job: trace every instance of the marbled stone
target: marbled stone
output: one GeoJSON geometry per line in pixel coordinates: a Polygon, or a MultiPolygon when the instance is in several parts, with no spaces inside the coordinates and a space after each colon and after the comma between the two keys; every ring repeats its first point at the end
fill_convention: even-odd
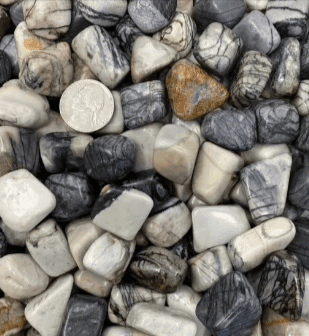
{"type": "Polygon", "coordinates": [[[241,38],[244,43],[243,51],[257,51],[264,54],[269,54],[276,50],[279,45],[281,40],[280,36],[278,32],[269,19],[261,11],[254,10],[247,15],[233,28],[233,32],[239,37],[241,38]]]}
{"type": "Polygon", "coordinates": [[[95,25],[86,28],[75,37],[72,42],[72,48],[77,55],[85,62],[100,81],[110,89],[112,89],[116,87],[130,71],[130,66],[122,51],[120,49],[115,43],[107,31],[102,27],[95,25]]]}
{"type": "Polygon", "coordinates": [[[173,65],[166,77],[166,85],[173,113],[174,112],[180,119],[189,120],[195,119],[205,114],[214,110],[225,102],[228,97],[228,92],[226,88],[203,70],[195,64],[185,59],[182,59],[173,65]]]}
{"type": "Polygon", "coordinates": [[[241,181],[238,181],[233,188],[230,193],[230,198],[236,203],[242,206],[247,208],[249,207],[248,202],[247,196],[245,190],[245,189],[241,181]]]}
{"type": "Polygon", "coordinates": [[[84,156],[84,165],[88,175],[95,179],[103,181],[108,183],[117,180],[121,180],[132,170],[136,156],[136,146],[132,141],[121,135],[107,135],[98,138],[90,142],[86,148],[84,156]]]}
{"type": "Polygon", "coordinates": [[[6,33],[9,29],[11,25],[11,22],[9,17],[5,10],[1,5],[0,8],[0,41],[2,38],[6,33]]]}
{"type": "Polygon", "coordinates": [[[260,161],[273,158],[274,157],[283,154],[287,153],[288,155],[290,152],[289,147],[285,144],[256,144],[252,149],[244,152],[240,153],[241,157],[244,159],[245,165],[247,165],[260,161]]]}
{"type": "Polygon", "coordinates": [[[11,229],[1,220],[0,221],[0,227],[5,237],[6,241],[9,245],[16,246],[25,246],[25,242],[28,235],[30,231],[23,232],[19,232],[11,229]]]}
{"type": "Polygon", "coordinates": [[[191,258],[197,254],[194,250],[193,243],[193,237],[192,230],[189,230],[187,234],[174,245],[168,248],[168,250],[172,252],[177,256],[185,260],[187,260],[191,258]]]}
{"type": "Polygon", "coordinates": [[[0,77],[0,87],[11,78],[11,66],[9,57],[6,53],[6,52],[0,49],[0,70],[1,68],[0,77]]]}
{"type": "Polygon", "coordinates": [[[209,249],[204,252],[197,255],[189,260],[188,263],[190,268],[191,278],[191,284],[193,289],[198,292],[202,292],[207,290],[213,286],[220,278],[233,270],[233,267],[231,263],[228,255],[227,250],[225,244],[220,246],[214,247],[209,249]]]}
{"type": "Polygon", "coordinates": [[[123,239],[128,240],[133,240],[147,218],[153,207],[153,202],[150,196],[143,192],[135,189],[125,189],[121,187],[112,185],[106,185],[102,190],[93,207],[91,214],[92,219],[94,224],[105,230],[106,230],[123,239]]]}
{"type": "Polygon", "coordinates": [[[218,206],[203,206],[195,208],[192,213],[193,229],[193,236],[194,248],[197,253],[202,252],[212,247],[220,245],[226,244],[234,238],[250,230],[250,225],[243,209],[237,205],[220,205],[218,206]]]}
{"type": "Polygon", "coordinates": [[[73,76],[72,83],[78,81],[78,80],[89,79],[98,80],[96,76],[94,74],[82,59],[78,57],[78,56],[76,53],[72,53],[72,58],[74,70],[73,76]]]}
{"type": "Polygon", "coordinates": [[[55,40],[62,36],[68,31],[71,21],[71,16],[72,2],[69,0],[55,0],[51,2],[42,0],[27,0],[22,3],[24,18],[24,20],[29,30],[33,32],[36,35],[42,37],[46,39],[55,40]]]}
{"type": "Polygon", "coordinates": [[[231,2],[216,0],[200,0],[195,2],[192,15],[197,25],[198,33],[202,33],[207,27],[207,26],[213,22],[218,22],[223,24],[229,28],[233,28],[242,18],[245,14],[246,10],[246,5],[244,0],[235,0],[231,2]]]}
{"type": "Polygon", "coordinates": [[[136,254],[133,258],[129,268],[129,272],[134,279],[142,286],[162,293],[171,293],[178,289],[183,283],[187,274],[188,265],[185,261],[171,252],[161,247],[151,246],[136,254]]]}
{"type": "Polygon", "coordinates": [[[243,106],[248,106],[254,101],[258,99],[262,93],[267,83],[271,73],[272,69],[272,63],[269,58],[265,55],[257,51],[248,51],[244,53],[244,54],[240,62],[238,71],[232,84],[230,89],[230,93],[232,101],[234,105],[240,108],[243,106]]]}
{"type": "Polygon", "coordinates": [[[137,329],[155,336],[170,336],[182,334],[188,336],[195,336],[197,329],[196,323],[193,320],[189,315],[182,311],[168,307],[161,307],[155,304],[142,302],[144,303],[138,303],[132,307],[127,319],[127,324],[137,329]]]}
{"type": "Polygon", "coordinates": [[[76,172],[74,173],[67,173],[53,174],[48,177],[45,182],[46,187],[55,195],[57,202],[56,206],[52,212],[51,215],[54,219],[60,222],[68,222],[90,213],[90,212],[95,200],[94,191],[90,181],[86,174],[81,172],[76,172]]]}
{"type": "Polygon", "coordinates": [[[120,19],[124,16],[127,10],[127,0],[106,1],[100,2],[102,1],[98,1],[90,0],[92,1],[82,0],[78,0],[78,6],[84,17],[90,22],[95,25],[103,26],[104,27],[115,26],[120,19]]]}
{"type": "Polygon", "coordinates": [[[206,71],[210,71],[216,75],[223,76],[227,75],[232,69],[236,61],[239,57],[242,51],[243,47],[242,39],[237,36],[233,31],[224,25],[218,22],[213,22],[204,31],[194,45],[194,55],[197,60],[206,71]]]}
{"type": "Polygon", "coordinates": [[[144,333],[136,329],[130,327],[118,326],[112,326],[104,329],[102,336],[149,336],[149,334],[144,333]]]}
{"type": "Polygon", "coordinates": [[[308,127],[309,123],[309,118],[307,115],[300,120],[300,125],[299,134],[295,144],[296,147],[300,150],[307,152],[309,151],[309,131],[308,127]]]}
{"type": "Polygon", "coordinates": [[[186,13],[181,11],[177,11],[169,25],[160,31],[153,35],[153,38],[173,48],[179,52],[179,57],[182,58],[186,56],[190,51],[192,47],[194,38],[196,33],[196,27],[195,23],[191,17],[186,13]]]}
{"type": "Polygon", "coordinates": [[[68,242],[64,234],[59,225],[58,226],[54,220],[49,219],[38,226],[30,232],[26,240],[26,245],[30,254],[47,275],[53,277],[57,277],[74,269],[76,266],[75,260],[74,260],[69,247],[68,242]]]}
{"type": "Polygon", "coordinates": [[[251,11],[255,10],[264,11],[266,8],[269,1],[270,0],[245,0],[246,4],[247,10],[251,11]]]}
{"type": "Polygon", "coordinates": [[[104,299],[82,294],[76,294],[71,297],[68,304],[60,332],[58,336],[74,336],[78,335],[89,336],[101,336],[105,319],[107,312],[107,303],[104,299]]]}
{"type": "Polygon", "coordinates": [[[66,274],[56,279],[46,291],[32,299],[27,305],[25,309],[25,315],[29,323],[39,332],[41,336],[58,336],[68,301],[70,297],[73,285],[73,278],[71,274],[66,274]]]}
{"type": "Polygon", "coordinates": [[[305,271],[296,255],[289,251],[283,250],[274,253],[269,257],[265,264],[259,283],[257,295],[262,305],[269,307],[281,315],[293,320],[299,320],[301,317],[304,294],[305,286],[305,271]]]}
{"type": "Polygon", "coordinates": [[[84,256],[83,263],[86,269],[113,282],[114,284],[118,284],[121,280],[127,267],[128,267],[135,248],[135,241],[126,241],[113,235],[108,232],[106,232],[92,244],[84,256]]]}
{"type": "Polygon", "coordinates": [[[228,245],[228,250],[229,256],[234,268],[242,272],[246,272],[262,264],[267,256],[276,251],[284,249],[288,246],[295,236],[296,230],[292,221],[283,217],[275,217],[277,218],[270,219],[237,237],[230,241],[228,245]]]}
{"type": "Polygon", "coordinates": [[[108,310],[108,317],[111,322],[116,324],[125,325],[127,317],[130,311],[134,305],[140,302],[154,303],[163,307],[166,301],[166,295],[161,293],[150,290],[136,285],[128,284],[123,283],[117,286],[114,286],[111,293],[111,297],[109,301],[108,310]]]}
{"type": "Polygon", "coordinates": [[[11,6],[9,11],[11,20],[14,25],[16,26],[23,21],[24,21],[23,6],[22,4],[23,0],[18,0],[11,6]]]}
{"type": "Polygon", "coordinates": [[[196,315],[209,330],[213,334],[217,336],[232,336],[236,335],[241,336],[245,336],[250,335],[251,330],[259,320],[262,313],[262,307],[253,289],[247,279],[241,272],[233,271],[221,278],[214,286],[209,289],[198,304],[196,310],[196,315]]]}
{"type": "Polygon", "coordinates": [[[17,53],[16,44],[15,40],[14,35],[10,34],[6,34],[0,41],[0,49],[4,51],[6,51],[5,52],[9,58],[12,70],[11,73],[14,77],[18,77],[19,71],[19,67],[17,53]]]}
{"type": "Polygon", "coordinates": [[[309,80],[304,80],[300,82],[298,89],[294,98],[291,102],[296,108],[300,116],[305,116],[309,114],[309,80]]]}
{"type": "Polygon", "coordinates": [[[174,114],[172,116],[172,124],[183,126],[194,132],[198,135],[199,138],[199,142],[200,146],[205,142],[205,140],[201,133],[201,126],[199,121],[197,120],[183,120],[179,118],[174,114]]]}
{"type": "Polygon", "coordinates": [[[244,163],[243,159],[234,153],[209,142],[205,142],[202,146],[198,154],[194,171],[192,182],[192,187],[194,195],[204,202],[213,205],[220,203],[223,199],[225,195],[227,195],[237,180],[236,177],[236,173],[243,167],[244,163]]]}
{"type": "Polygon", "coordinates": [[[177,4],[177,0],[167,0],[163,1],[161,0],[157,1],[151,0],[133,0],[129,2],[128,9],[129,14],[135,23],[143,32],[148,34],[157,32],[159,30],[167,26],[171,20],[175,12],[177,4]]]}
{"type": "Polygon", "coordinates": [[[156,138],[155,142],[153,158],[153,165],[156,171],[163,176],[176,183],[184,185],[189,183],[191,179],[199,148],[199,139],[196,133],[183,126],[168,124],[161,128],[156,138]]]}
{"type": "Polygon", "coordinates": [[[26,254],[14,253],[16,254],[10,254],[0,258],[0,269],[1,267],[0,286],[1,290],[8,296],[14,299],[20,300],[23,299],[30,298],[43,292],[47,287],[49,282],[49,278],[43,270],[37,264],[30,255],[26,254]]]}

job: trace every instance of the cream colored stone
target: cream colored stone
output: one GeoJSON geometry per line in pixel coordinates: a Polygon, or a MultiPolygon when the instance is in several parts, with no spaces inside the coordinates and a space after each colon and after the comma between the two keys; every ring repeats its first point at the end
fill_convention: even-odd
{"type": "Polygon", "coordinates": [[[73,79],[72,82],[79,81],[77,80],[89,79],[98,80],[98,79],[95,75],[82,59],[75,53],[73,51],[72,56],[72,57],[74,69],[73,79]]]}
{"type": "Polygon", "coordinates": [[[105,329],[104,330],[102,336],[151,336],[148,334],[144,333],[140,331],[130,327],[116,326],[111,326],[113,327],[108,327],[105,329]]]}
{"type": "Polygon", "coordinates": [[[175,196],[181,200],[181,201],[185,202],[189,201],[188,200],[192,195],[192,185],[190,180],[190,183],[183,185],[175,183],[172,184],[174,184],[175,192],[175,196]]]}
{"type": "Polygon", "coordinates": [[[245,2],[247,6],[247,10],[250,11],[257,10],[261,11],[266,10],[269,0],[245,0],[245,2]]]}
{"type": "Polygon", "coordinates": [[[5,235],[7,241],[10,245],[17,246],[25,246],[26,244],[26,239],[30,231],[20,232],[13,230],[6,225],[1,219],[0,222],[0,227],[3,232],[5,235]]]}
{"type": "Polygon", "coordinates": [[[248,207],[248,200],[247,198],[245,189],[241,181],[238,181],[234,187],[232,189],[230,193],[230,198],[236,203],[244,207],[248,207]]]}
{"type": "Polygon", "coordinates": [[[248,336],[263,336],[261,324],[261,321],[259,321],[252,330],[250,335],[248,336]]]}
{"type": "Polygon", "coordinates": [[[194,3],[194,1],[192,0],[177,0],[177,6],[176,11],[183,11],[191,15],[193,9],[194,3]]]}
{"type": "Polygon", "coordinates": [[[193,209],[199,206],[207,206],[207,204],[199,199],[193,194],[190,198],[187,203],[188,208],[192,211],[193,211],[193,209]]]}

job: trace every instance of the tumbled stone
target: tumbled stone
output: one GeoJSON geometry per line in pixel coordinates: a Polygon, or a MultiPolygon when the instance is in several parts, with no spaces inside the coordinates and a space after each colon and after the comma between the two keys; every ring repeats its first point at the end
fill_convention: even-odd
{"type": "Polygon", "coordinates": [[[185,185],[174,183],[175,195],[178,198],[183,202],[187,202],[188,200],[191,196],[193,192],[192,191],[192,184],[190,180],[190,183],[189,183],[185,185]]]}
{"type": "Polygon", "coordinates": [[[118,326],[112,326],[104,329],[102,336],[149,336],[149,334],[144,333],[136,329],[130,327],[118,326]]]}
{"type": "Polygon", "coordinates": [[[241,272],[233,271],[223,277],[212,287],[207,291],[198,304],[196,310],[196,315],[211,332],[213,334],[217,336],[232,336],[237,335],[242,336],[249,335],[250,331],[259,320],[262,313],[262,307],[252,287],[246,278],[241,272]]]}
{"type": "Polygon", "coordinates": [[[11,74],[12,73],[14,77],[18,77],[19,71],[19,67],[17,53],[16,44],[15,40],[14,35],[10,34],[6,34],[0,41],[0,49],[4,51],[9,58],[12,70],[11,74]]]}
{"type": "Polygon", "coordinates": [[[89,79],[97,80],[97,78],[91,70],[86,64],[80,57],[78,57],[76,53],[72,53],[72,58],[74,70],[73,76],[72,83],[78,81],[78,80],[89,79]]]}
{"type": "Polygon", "coordinates": [[[260,161],[273,158],[274,157],[283,154],[288,153],[286,154],[290,153],[289,147],[285,144],[270,144],[272,145],[266,144],[256,144],[252,149],[244,152],[240,153],[241,157],[244,159],[245,165],[247,165],[260,161]]]}
{"type": "Polygon", "coordinates": [[[241,181],[238,181],[233,188],[230,193],[230,198],[236,203],[242,206],[243,207],[249,207],[248,202],[247,196],[245,190],[245,189],[241,181]]]}
{"type": "Polygon", "coordinates": [[[2,38],[6,33],[9,29],[11,25],[9,16],[8,15],[5,10],[1,5],[0,8],[0,41],[2,38]]]}
{"type": "Polygon", "coordinates": [[[13,246],[25,246],[25,242],[28,235],[30,231],[23,232],[19,232],[11,229],[1,220],[0,221],[0,227],[6,239],[7,243],[13,246]]]}
{"type": "Polygon", "coordinates": [[[285,249],[294,238],[296,231],[293,222],[286,218],[282,217],[275,217],[277,218],[270,219],[237,237],[230,241],[228,245],[228,251],[230,259],[235,269],[242,272],[246,272],[262,264],[267,256],[272,253],[279,250],[285,249]]]}
{"type": "Polygon", "coordinates": [[[300,67],[301,69],[300,74],[300,78],[301,80],[305,80],[308,78],[309,72],[309,57],[308,59],[309,53],[309,36],[305,37],[302,44],[301,45],[301,50],[300,67]]]}
{"type": "Polygon", "coordinates": [[[270,0],[245,0],[246,4],[247,10],[251,11],[256,10],[262,11],[265,10],[269,1],[270,0]]]}
{"type": "Polygon", "coordinates": [[[190,198],[187,203],[188,208],[192,211],[193,211],[193,209],[199,206],[203,206],[207,205],[207,204],[199,199],[193,194],[190,198]]]}
{"type": "Polygon", "coordinates": [[[193,237],[192,232],[190,229],[187,234],[174,245],[168,248],[168,250],[172,252],[177,256],[185,260],[187,260],[191,258],[196,255],[196,254],[193,247],[193,237]]]}
{"type": "Polygon", "coordinates": [[[294,98],[291,102],[296,108],[300,116],[305,116],[309,114],[309,80],[304,80],[300,82],[298,89],[294,98]]]}
{"type": "Polygon", "coordinates": [[[199,138],[199,142],[200,146],[205,142],[205,140],[201,133],[201,126],[199,121],[197,120],[183,120],[179,118],[174,114],[172,116],[172,124],[183,126],[194,132],[198,135],[199,138]]]}
{"type": "Polygon", "coordinates": [[[309,123],[309,117],[307,116],[306,116],[301,119],[300,124],[299,134],[295,144],[298,149],[307,152],[309,151],[309,131],[308,127],[309,123]]]}
{"type": "Polygon", "coordinates": [[[186,120],[190,120],[195,119],[205,114],[214,110],[225,102],[228,97],[228,91],[223,85],[210,76],[197,65],[185,59],[183,59],[174,64],[168,73],[166,80],[166,85],[173,112],[180,118],[186,120]]]}
{"type": "Polygon", "coordinates": [[[184,260],[162,247],[151,246],[136,254],[133,258],[129,268],[129,272],[139,285],[163,293],[170,293],[175,291],[182,285],[187,273],[187,264],[184,260]]]}

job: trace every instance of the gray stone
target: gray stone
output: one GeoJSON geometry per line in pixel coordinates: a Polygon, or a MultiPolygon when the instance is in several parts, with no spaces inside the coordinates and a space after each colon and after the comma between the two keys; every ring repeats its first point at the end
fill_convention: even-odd
{"type": "Polygon", "coordinates": [[[299,133],[295,146],[300,150],[307,152],[309,151],[309,116],[306,116],[302,118],[300,122],[300,126],[299,133]]]}
{"type": "Polygon", "coordinates": [[[15,35],[9,34],[3,37],[0,41],[0,49],[4,51],[5,51],[8,56],[9,57],[12,68],[12,73],[14,77],[18,77],[19,71],[19,66],[18,62],[16,44],[14,36],[15,35]]]}
{"type": "Polygon", "coordinates": [[[23,21],[24,21],[23,9],[22,2],[25,0],[17,0],[10,8],[10,16],[12,21],[15,26],[18,26],[19,23],[23,21]]]}

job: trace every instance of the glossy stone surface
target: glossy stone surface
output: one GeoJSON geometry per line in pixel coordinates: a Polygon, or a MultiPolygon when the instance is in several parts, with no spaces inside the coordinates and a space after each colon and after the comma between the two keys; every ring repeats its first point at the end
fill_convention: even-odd
{"type": "Polygon", "coordinates": [[[9,29],[11,25],[9,16],[8,15],[3,7],[1,5],[0,10],[0,39],[2,39],[2,38],[9,29]]]}
{"type": "Polygon", "coordinates": [[[78,81],[78,80],[89,79],[97,80],[97,78],[91,70],[82,59],[78,57],[76,53],[72,53],[72,59],[73,63],[74,71],[72,82],[72,83],[78,81]]]}
{"type": "Polygon", "coordinates": [[[305,116],[309,114],[309,80],[302,80],[299,85],[298,89],[294,98],[291,102],[296,108],[300,116],[305,116]]]}
{"type": "Polygon", "coordinates": [[[278,32],[269,19],[260,11],[254,10],[244,17],[233,29],[233,31],[237,36],[241,38],[244,43],[244,51],[248,51],[253,50],[260,52],[264,54],[269,54],[276,50],[279,45],[281,40],[280,36],[278,32]]]}
{"type": "Polygon", "coordinates": [[[19,71],[19,66],[18,62],[16,44],[15,40],[14,35],[10,34],[6,34],[0,41],[0,49],[4,51],[9,58],[11,67],[11,74],[15,76],[13,77],[18,77],[19,71]]]}
{"type": "Polygon", "coordinates": [[[101,298],[96,298],[92,296],[88,295],[80,294],[76,294],[71,297],[68,303],[62,326],[60,331],[59,336],[74,336],[78,334],[86,336],[101,336],[105,319],[107,312],[107,304],[105,300],[101,298]]]}
{"type": "Polygon", "coordinates": [[[235,238],[228,243],[228,253],[234,268],[242,272],[246,272],[262,264],[268,255],[276,251],[284,249],[288,246],[295,236],[296,230],[292,221],[284,217],[276,217],[265,222],[235,238]]]}
{"type": "Polygon", "coordinates": [[[241,272],[233,271],[221,278],[214,286],[209,289],[198,304],[196,310],[196,315],[212,333],[217,336],[230,336],[234,335],[245,336],[249,334],[253,326],[258,322],[262,312],[262,307],[253,289],[247,279],[241,272]],[[219,301],[223,304],[218,304],[219,301]]]}
{"type": "Polygon", "coordinates": [[[6,53],[6,52],[0,49],[0,67],[1,71],[0,76],[0,86],[2,86],[5,82],[9,80],[11,76],[11,66],[9,57],[6,53]]]}
{"type": "Polygon", "coordinates": [[[243,207],[249,207],[248,205],[248,201],[244,186],[243,185],[241,181],[238,181],[235,185],[231,191],[229,195],[231,199],[232,200],[243,207]]]}
{"type": "Polygon", "coordinates": [[[151,246],[136,254],[133,258],[129,268],[129,272],[141,286],[163,293],[169,293],[173,292],[182,285],[187,273],[187,264],[184,260],[162,247],[151,246]]]}
{"type": "Polygon", "coordinates": [[[143,32],[147,34],[154,33],[168,25],[174,14],[176,9],[177,4],[177,0],[167,0],[163,1],[161,0],[157,1],[151,0],[133,0],[129,2],[128,9],[129,14],[135,23],[143,32]]]}
{"type": "Polygon", "coordinates": [[[206,206],[207,204],[199,199],[193,194],[190,198],[187,203],[188,208],[189,208],[192,212],[194,208],[200,206],[206,206]]]}
{"type": "Polygon", "coordinates": [[[245,151],[250,149],[257,143],[256,119],[255,114],[250,110],[220,110],[207,114],[204,119],[201,128],[202,135],[205,139],[225,148],[230,150],[239,151],[245,151]]]}
{"type": "Polygon", "coordinates": [[[265,10],[269,1],[270,0],[245,0],[246,4],[247,10],[251,11],[255,10],[259,10],[261,11],[265,10]]]}
{"type": "Polygon", "coordinates": [[[130,327],[118,326],[112,326],[104,329],[102,336],[149,336],[149,334],[144,333],[136,329],[130,327]]]}
{"type": "MultiPolygon", "coordinates": [[[[5,241],[9,244],[13,246],[25,246],[25,240],[29,233],[29,231],[24,232],[20,232],[10,229],[1,219],[0,223],[0,227],[5,237],[5,241]]],[[[2,249],[1,249],[3,252],[4,244],[5,243],[2,239],[2,249]]]]}
{"type": "Polygon", "coordinates": [[[304,38],[301,48],[301,52],[300,65],[301,69],[300,78],[301,80],[305,80],[308,78],[309,72],[309,58],[308,60],[309,52],[309,40],[308,36],[304,38]]]}
{"type": "Polygon", "coordinates": [[[166,85],[173,113],[174,112],[180,119],[189,120],[195,119],[207,113],[212,111],[223,104],[228,99],[228,91],[223,85],[210,76],[197,65],[185,59],[182,59],[173,65],[166,77],[166,85]]]}

